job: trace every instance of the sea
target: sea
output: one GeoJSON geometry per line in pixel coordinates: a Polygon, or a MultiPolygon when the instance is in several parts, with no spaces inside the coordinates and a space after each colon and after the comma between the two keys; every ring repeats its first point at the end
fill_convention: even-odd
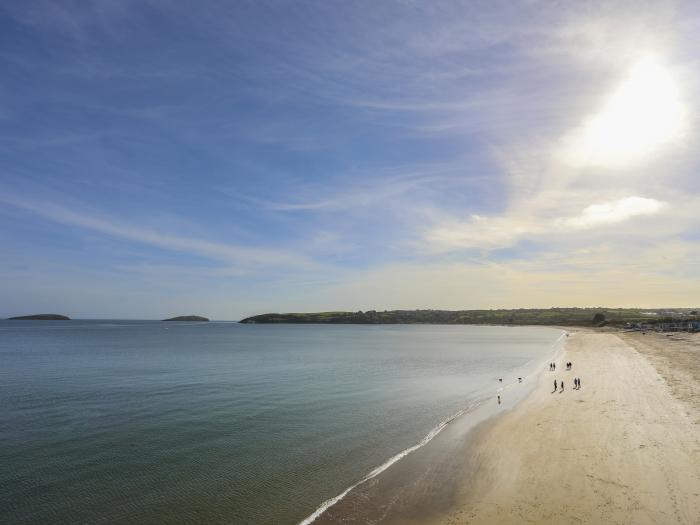
{"type": "Polygon", "coordinates": [[[230,322],[184,323],[149,321],[74,320],[70,321],[0,321],[0,522],[4,524],[119,524],[123,523],[290,524],[310,523],[350,487],[382,471],[416,449],[427,445],[456,416],[468,418],[471,410],[485,403],[493,404],[495,396],[542,369],[561,344],[563,332],[554,328],[528,327],[401,325],[253,325],[230,322]]]}

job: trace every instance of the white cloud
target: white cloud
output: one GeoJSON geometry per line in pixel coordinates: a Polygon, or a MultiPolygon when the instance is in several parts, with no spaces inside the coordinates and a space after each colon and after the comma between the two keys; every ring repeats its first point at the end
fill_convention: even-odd
{"type": "Polygon", "coordinates": [[[635,216],[652,215],[658,213],[662,208],[664,204],[656,199],[634,196],[597,204],[593,204],[585,208],[579,216],[563,220],[562,224],[571,228],[590,228],[602,225],[618,223],[628,220],[635,216]]]}
{"type": "MultiPolygon", "coordinates": [[[[605,201],[587,206],[577,216],[567,216],[564,209],[571,197],[564,192],[547,194],[549,201],[549,209],[541,203],[547,199],[542,198],[532,210],[519,209],[501,216],[488,217],[479,215],[472,215],[469,220],[442,220],[425,232],[423,240],[428,252],[447,252],[470,248],[489,251],[510,246],[523,239],[536,239],[546,236],[550,242],[556,240],[558,236],[611,224],[619,224],[636,217],[658,214],[667,204],[657,199],[634,196],[605,201]]],[[[678,213],[692,204],[685,201],[678,203],[678,213]]],[[[682,220],[682,214],[668,220],[682,220]]]]}

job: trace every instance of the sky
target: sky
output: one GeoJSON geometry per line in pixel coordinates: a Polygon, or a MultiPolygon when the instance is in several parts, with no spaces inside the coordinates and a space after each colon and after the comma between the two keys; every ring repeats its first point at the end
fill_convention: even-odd
{"type": "Polygon", "coordinates": [[[700,154],[697,117],[700,98],[700,6],[693,2],[439,1],[288,1],[34,0],[2,3],[0,13],[0,316],[50,312],[81,318],[153,319],[192,313],[229,321],[264,312],[435,308],[448,309],[583,306],[699,307],[700,303],[700,154]]]}

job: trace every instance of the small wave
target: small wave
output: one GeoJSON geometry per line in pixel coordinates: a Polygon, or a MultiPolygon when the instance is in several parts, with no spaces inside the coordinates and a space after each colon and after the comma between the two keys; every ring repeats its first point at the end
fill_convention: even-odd
{"type": "Polygon", "coordinates": [[[424,446],[428,443],[453,421],[465,413],[477,407],[481,402],[472,403],[468,408],[459,411],[441,422],[435,427],[418,443],[400,452],[393,456],[381,465],[377,467],[364,476],[361,480],[348,488],[340,494],[323,502],[314,512],[299,523],[299,525],[307,525],[313,522],[329,508],[341,500],[350,492],[357,487],[382,473],[395,463],[408,455],[424,446]]]}

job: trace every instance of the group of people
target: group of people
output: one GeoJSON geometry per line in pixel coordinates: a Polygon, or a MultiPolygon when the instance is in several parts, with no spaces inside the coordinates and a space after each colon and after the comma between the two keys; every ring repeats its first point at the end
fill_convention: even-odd
{"type": "MultiPolygon", "coordinates": [[[[562,392],[564,391],[564,382],[562,379],[559,383],[555,378],[554,383],[554,388],[553,393],[557,391],[562,392]]],[[[581,382],[580,378],[574,378],[574,390],[577,390],[581,388],[581,382]]],[[[566,365],[566,370],[571,370],[573,366],[573,362],[568,362],[564,365],[566,365]]],[[[550,363],[550,371],[556,371],[556,363],[550,363]]]]}
{"type": "MultiPolygon", "coordinates": [[[[559,391],[560,393],[564,391],[565,385],[563,380],[558,382],[555,378],[554,383],[554,390],[552,393],[559,391]]],[[[574,385],[573,389],[577,390],[581,388],[581,382],[580,378],[573,378],[574,385]]],[[[552,362],[549,365],[549,371],[556,371],[556,363],[552,362]]],[[[566,365],[566,370],[571,370],[573,366],[573,362],[568,362],[564,364],[566,365]]],[[[497,399],[499,406],[501,403],[501,395],[497,394],[497,399]]],[[[522,377],[518,377],[518,382],[522,382],[522,377]]],[[[499,378],[499,383],[503,383],[503,378],[499,378]]]]}
{"type": "MultiPolygon", "coordinates": [[[[553,362],[549,364],[549,370],[551,371],[555,371],[556,369],[556,363],[553,362]]],[[[573,365],[572,366],[572,362],[568,362],[564,365],[566,366],[566,370],[571,370],[573,365]]]]}

